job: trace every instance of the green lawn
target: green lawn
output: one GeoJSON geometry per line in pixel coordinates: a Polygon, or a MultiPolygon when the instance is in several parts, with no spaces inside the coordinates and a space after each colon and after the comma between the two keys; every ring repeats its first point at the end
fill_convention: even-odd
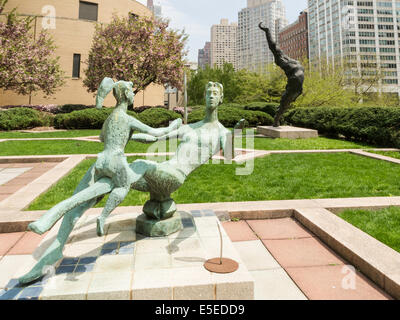
{"type": "MultiPolygon", "coordinates": [[[[236,168],[245,166],[243,165],[208,164],[201,167],[191,174],[183,186],[172,195],[177,203],[198,203],[248,201],[303,199],[336,198],[388,196],[400,196],[400,166],[391,163],[344,153],[342,154],[293,154],[273,155],[255,160],[254,172],[247,176],[236,176],[236,168]]],[[[62,200],[70,196],[84,173],[95,160],[89,160],[84,162],[46,194],[41,196],[30,206],[29,210],[42,210],[50,208],[62,200]]],[[[148,198],[147,194],[131,191],[122,206],[143,205],[148,198]]],[[[105,206],[103,201],[99,206],[105,206]]]]}
{"type": "Polygon", "coordinates": [[[400,152],[391,152],[377,151],[373,151],[375,152],[371,152],[373,153],[385,156],[394,158],[399,159],[400,159],[400,152]]]}
{"type": "MultiPolygon", "coordinates": [[[[0,143],[0,156],[40,155],[84,154],[97,154],[103,150],[103,144],[94,142],[70,141],[66,140],[64,141],[8,141],[0,143]]],[[[254,138],[254,148],[261,150],[309,150],[350,149],[358,149],[369,148],[368,145],[341,140],[324,138],[320,138],[301,140],[277,139],[260,138],[254,138]]],[[[127,153],[143,153],[148,151],[150,146],[139,143],[130,142],[125,151],[127,153]]],[[[243,138],[241,147],[240,144],[240,138],[238,138],[237,147],[248,148],[253,147],[246,143],[246,138],[243,138]]],[[[166,151],[174,152],[175,149],[169,150],[167,145],[166,151]]]]}
{"type": "Polygon", "coordinates": [[[0,139],[13,139],[36,138],[69,138],[95,136],[99,136],[101,130],[70,130],[66,131],[54,132],[33,133],[11,132],[0,131],[0,139]]]}
{"type": "Polygon", "coordinates": [[[340,214],[339,216],[348,222],[385,244],[397,251],[400,252],[400,207],[392,207],[387,209],[377,211],[359,210],[347,210],[340,214]]]}
{"type": "MultiPolygon", "coordinates": [[[[80,141],[68,140],[60,140],[58,141],[7,141],[0,143],[0,156],[11,156],[34,155],[59,155],[82,154],[97,154],[103,151],[104,147],[104,143],[80,141]]],[[[169,143],[165,148],[165,150],[159,149],[154,150],[150,149],[153,146],[132,141],[128,143],[124,153],[136,153],[159,152],[166,152],[167,150],[174,153],[177,148],[173,147],[169,150],[169,143]]]]}
{"type": "Polygon", "coordinates": [[[281,139],[259,138],[255,138],[255,149],[266,150],[317,150],[340,149],[361,149],[372,148],[370,145],[343,140],[326,138],[324,137],[320,137],[318,138],[289,140],[291,139],[281,139]]]}

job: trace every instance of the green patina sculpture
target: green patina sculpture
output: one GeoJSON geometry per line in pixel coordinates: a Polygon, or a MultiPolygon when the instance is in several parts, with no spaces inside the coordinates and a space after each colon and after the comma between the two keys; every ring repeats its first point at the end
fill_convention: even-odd
{"type": "Polygon", "coordinates": [[[97,220],[97,235],[104,236],[104,225],[107,217],[125,198],[131,188],[137,190],[150,193],[150,199],[144,206],[143,210],[144,214],[137,219],[136,232],[151,236],[164,236],[179,231],[182,227],[181,221],[175,214],[177,210],[175,202],[171,199],[171,194],[183,184],[189,174],[204,163],[208,162],[211,157],[223,150],[225,154],[229,153],[231,144],[230,140],[231,134],[218,120],[218,107],[223,101],[223,85],[211,82],[206,85],[206,114],[203,120],[193,124],[182,126],[182,120],[174,121],[168,128],[156,129],[150,128],[126,113],[128,105],[133,103],[132,83],[121,81],[116,83],[111,79],[105,78],[100,86],[96,101],[97,107],[101,109],[104,99],[112,90],[117,101],[117,107],[105,122],[100,137],[105,146],[104,151],[100,153],[96,162],[88,171],[76,189],[72,197],[58,204],[42,216],[40,220],[29,225],[29,229],[39,234],[43,234],[54,226],[57,221],[64,217],[56,239],[50,246],[30,272],[19,279],[20,283],[29,283],[41,277],[46,266],[52,265],[63,258],[62,252],[66,242],[75,225],[84,212],[97,204],[107,194],[111,194],[101,215],[97,220]],[[161,163],[144,160],[138,160],[129,165],[124,154],[124,148],[130,139],[146,143],[152,143],[158,141],[164,141],[172,138],[178,138],[181,142],[174,156],[168,161],[161,163]],[[131,134],[136,130],[142,134],[131,134]]]}

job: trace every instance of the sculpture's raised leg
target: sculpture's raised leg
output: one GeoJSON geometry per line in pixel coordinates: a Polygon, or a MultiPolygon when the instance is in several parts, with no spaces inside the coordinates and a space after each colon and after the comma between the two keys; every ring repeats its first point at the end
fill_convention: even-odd
{"type": "Polygon", "coordinates": [[[88,187],[77,193],[68,199],[58,204],[51,209],[45,214],[36,222],[32,223],[28,226],[29,230],[41,235],[52,228],[57,221],[67,212],[77,207],[86,202],[104,195],[110,192],[113,188],[113,184],[109,178],[103,178],[98,181],[92,185],[88,187]]]}
{"type": "Polygon", "coordinates": [[[114,209],[116,208],[123,202],[127,195],[130,189],[130,186],[126,188],[120,187],[122,188],[115,188],[111,193],[109,197],[101,215],[97,220],[97,232],[98,236],[103,236],[104,234],[104,225],[107,218],[114,209]]]}
{"type": "MultiPolygon", "coordinates": [[[[102,198],[102,197],[90,200],[67,212],[63,220],[57,236],[55,240],[46,251],[30,272],[23,276],[19,280],[20,283],[29,283],[41,277],[45,267],[55,264],[59,260],[63,258],[62,252],[65,245],[71,232],[81,216],[89,209],[97,204],[102,198]]],[[[78,186],[74,193],[75,195],[94,184],[94,165],[88,171],[78,186]]]]}

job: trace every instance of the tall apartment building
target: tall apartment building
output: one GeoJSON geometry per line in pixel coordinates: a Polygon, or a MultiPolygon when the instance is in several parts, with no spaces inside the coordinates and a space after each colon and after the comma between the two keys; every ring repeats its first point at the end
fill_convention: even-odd
{"type": "Polygon", "coordinates": [[[208,65],[209,67],[211,64],[211,42],[206,42],[206,43],[203,49],[199,49],[198,54],[198,68],[201,69],[206,69],[204,68],[208,65]]]}
{"type": "Polygon", "coordinates": [[[162,7],[159,5],[155,5],[153,0],[147,0],[147,8],[148,8],[152,11],[155,18],[161,18],[162,16],[162,7]]]}
{"type": "Polygon", "coordinates": [[[279,34],[279,45],[282,50],[286,54],[291,58],[296,60],[301,61],[306,58],[308,59],[308,54],[309,50],[308,45],[308,26],[307,11],[305,10],[300,13],[298,20],[282,29],[279,34]]]}
{"type": "Polygon", "coordinates": [[[381,81],[380,89],[384,92],[391,92],[400,94],[400,54],[399,50],[400,44],[400,0],[390,0],[380,1],[376,0],[362,1],[338,0],[308,0],[309,22],[309,53],[311,62],[325,60],[332,65],[341,64],[345,61],[349,61],[353,72],[368,75],[368,71],[381,70],[384,77],[381,81]]]}
{"type": "Polygon", "coordinates": [[[257,27],[261,21],[271,30],[272,36],[275,40],[278,40],[279,31],[283,29],[287,24],[285,8],[281,0],[247,0],[247,7],[241,10],[238,15],[238,37],[237,41],[238,61],[238,69],[247,69],[252,71],[261,72],[266,70],[267,65],[274,61],[273,56],[268,47],[268,44],[264,32],[257,27]]]}
{"type": "Polygon", "coordinates": [[[236,39],[237,41],[237,30],[238,26],[236,22],[229,23],[228,19],[221,19],[220,24],[211,26],[211,36],[210,63],[212,67],[222,67],[224,63],[231,63],[237,69],[236,39]]]}

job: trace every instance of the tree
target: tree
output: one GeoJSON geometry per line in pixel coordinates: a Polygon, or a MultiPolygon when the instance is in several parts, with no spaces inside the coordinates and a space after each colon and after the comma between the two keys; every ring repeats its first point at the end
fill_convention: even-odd
{"type": "Polygon", "coordinates": [[[134,94],[144,89],[151,83],[167,85],[181,89],[182,85],[184,68],[184,58],[186,54],[184,48],[187,37],[181,32],[168,29],[169,22],[145,17],[139,17],[121,18],[115,15],[109,25],[97,25],[88,60],[88,67],[85,71],[84,85],[88,88],[88,92],[96,92],[103,78],[108,77],[133,82],[134,94]]]}
{"type": "Polygon", "coordinates": [[[310,67],[306,61],[303,65],[305,68],[305,78],[303,90],[303,94],[297,99],[293,106],[298,107],[310,107],[333,106],[347,106],[354,105],[353,99],[354,95],[352,91],[346,88],[346,82],[347,76],[344,68],[337,66],[334,68],[330,65],[323,63],[323,58],[316,68],[310,67]]]}
{"type": "MultiPolygon", "coordinates": [[[[30,17],[26,18],[19,18],[14,8],[13,10],[5,15],[6,21],[0,23],[0,88],[6,90],[10,90],[22,95],[27,95],[37,91],[42,91],[47,95],[53,94],[57,88],[64,84],[63,73],[58,62],[59,58],[54,56],[55,47],[54,42],[46,30],[42,30],[35,40],[32,34],[31,25],[34,18],[30,17]]],[[[8,0],[0,0],[0,14],[2,14],[8,0]]]]}
{"type": "Polygon", "coordinates": [[[257,101],[273,102],[280,99],[285,87],[284,79],[284,75],[280,70],[271,68],[271,73],[267,74],[257,73],[246,70],[235,71],[232,64],[225,63],[221,68],[212,68],[208,66],[203,70],[193,71],[188,84],[189,105],[204,104],[204,89],[208,81],[220,82],[224,87],[224,101],[227,102],[245,103],[257,101]]]}

